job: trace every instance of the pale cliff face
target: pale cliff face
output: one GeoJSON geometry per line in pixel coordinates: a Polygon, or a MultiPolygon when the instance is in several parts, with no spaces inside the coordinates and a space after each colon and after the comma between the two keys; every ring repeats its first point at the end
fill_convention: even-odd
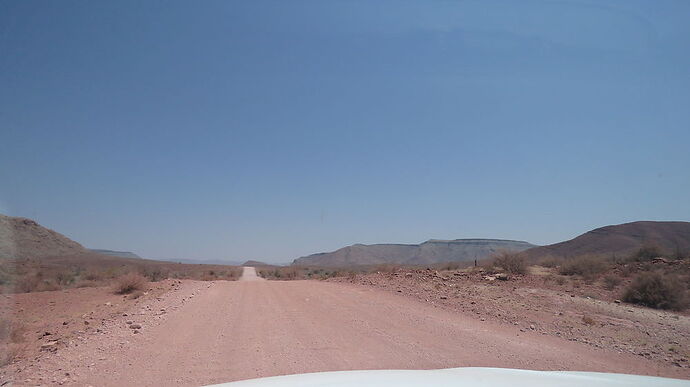
{"type": "Polygon", "coordinates": [[[508,240],[486,239],[462,239],[460,240],[431,240],[418,245],[387,244],[365,245],[355,245],[342,248],[333,252],[316,254],[294,260],[294,264],[307,265],[334,266],[361,265],[389,263],[408,264],[429,264],[456,261],[472,261],[476,259],[483,259],[500,250],[523,251],[535,246],[526,242],[508,240]]]}

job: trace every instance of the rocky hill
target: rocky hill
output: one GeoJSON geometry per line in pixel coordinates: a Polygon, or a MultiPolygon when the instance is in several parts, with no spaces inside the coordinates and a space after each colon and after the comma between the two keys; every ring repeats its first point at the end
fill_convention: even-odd
{"type": "Polygon", "coordinates": [[[455,240],[430,240],[420,244],[377,244],[369,245],[357,244],[345,247],[332,252],[314,254],[294,260],[293,265],[312,265],[337,267],[342,266],[380,264],[391,263],[400,264],[421,265],[445,262],[457,262],[479,260],[487,257],[500,250],[523,251],[535,246],[527,242],[520,241],[493,239],[459,239],[455,240]]]}
{"type": "Polygon", "coordinates": [[[565,258],[585,255],[608,256],[615,254],[620,255],[630,254],[646,244],[656,245],[666,253],[672,254],[678,251],[686,253],[690,250],[690,222],[673,222],[640,221],[624,224],[606,226],[592,230],[570,240],[550,245],[538,247],[525,251],[525,255],[533,260],[549,256],[557,258],[565,258]]]}
{"type": "Polygon", "coordinates": [[[89,252],[83,246],[59,233],[44,227],[30,219],[19,217],[12,217],[0,214],[0,259],[31,259],[48,257],[80,254],[89,252]]]}

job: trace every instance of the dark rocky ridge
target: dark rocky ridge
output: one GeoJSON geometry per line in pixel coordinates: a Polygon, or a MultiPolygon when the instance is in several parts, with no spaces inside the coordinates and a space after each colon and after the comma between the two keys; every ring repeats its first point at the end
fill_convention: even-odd
{"type": "Polygon", "coordinates": [[[678,251],[684,254],[690,253],[690,222],[666,221],[640,221],[616,225],[610,225],[592,230],[570,240],[550,245],[537,247],[524,251],[527,257],[534,260],[546,257],[563,258],[575,257],[584,255],[605,256],[617,255],[621,256],[633,253],[645,244],[655,245],[667,254],[673,254],[678,251]]]}

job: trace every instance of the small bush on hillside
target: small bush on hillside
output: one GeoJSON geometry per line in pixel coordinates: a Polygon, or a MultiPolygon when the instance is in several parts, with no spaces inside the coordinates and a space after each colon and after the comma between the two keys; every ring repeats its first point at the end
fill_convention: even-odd
{"type": "Polygon", "coordinates": [[[675,277],[655,272],[645,272],[636,277],[626,290],[623,296],[623,301],[659,309],[665,309],[682,310],[688,307],[688,297],[686,287],[675,277]]]}
{"type": "Polygon", "coordinates": [[[562,260],[559,260],[553,257],[546,257],[541,260],[540,259],[539,265],[545,267],[549,268],[553,268],[559,266],[562,262],[562,260]]]}
{"type": "Polygon", "coordinates": [[[673,254],[671,256],[672,259],[677,260],[682,260],[686,258],[690,257],[690,253],[686,250],[681,249],[678,245],[674,250],[673,254]]]}
{"type": "Polygon", "coordinates": [[[0,367],[4,367],[10,364],[18,357],[21,352],[21,347],[16,344],[8,344],[0,346],[0,367]]]}
{"type": "Polygon", "coordinates": [[[639,262],[650,261],[655,258],[664,255],[660,248],[654,244],[649,243],[644,245],[634,254],[630,258],[630,260],[639,262]]]}
{"type": "Polygon", "coordinates": [[[19,324],[18,322],[5,319],[0,319],[0,342],[5,343],[19,343],[24,341],[24,334],[26,330],[24,326],[19,324]]]}
{"type": "Polygon", "coordinates": [[[493,265],[499,267],[505,271],[511,274],[525,274],[527,271],[527,264],[524,258],[518,253],[504,251],[499,253],[494,257],[493,261],[493,265]]]}
{"type": "Polygon", "coordinates": [[[55,279],[58,285],[67,286],[75,283],[76,277],[75,273],[68,272],[64,271],[65,272],[60,272],[56,274],[55,279]]]}
{"type": "Polygon", "coordinates": [[[94,281],[94,282],[103,280],[105,275],[101,272],[94,270],[89,270],[83,275],[83,279],[87,281],[94,281]]]}
{"type": "Polygon", "coordinates": [[[603,278],[604,286],[607,290],[612,290],[616,288],[621,282],[620,278],[614,275],[607,275],[603,278]]]}
{"type": "Polygon", "coordinates": [[[601,273],[607,269],[608,265],[600,259],[588,256],[584,256],[582,257],[574,258],[567,261],[562,264],[559,271],[563,275],[579,275],[586,278],[591,278],[601,273]]]}
{"type": "Polygon", "coordinates": [[[120,277],[116,280],[115,287],[115,293],[120,294],[128,294],[143,288],[147,282],[146,278],[141,275],[137,273],[129,273],[120,277]]]}
{"type": "Polygon", "coordinates": [[[29,275],[16,278],[14,284],[14,291],[18,293],[28,293],[36,291],[39,287],[42,280],[37,276],[32,275],[29,275]]]}
{"type": "Polygon", "coordinates": [[[142,269],[142,275],[146,277],[149,281],[153,282],[157,282],[162,280],[168,278],[168,273],[160,268],[156,267],[146,267],[142,269]]]}
{"type": "Polygon", "coordinates": [[[440,266],[440,269],[443,270],[456,270],[460,269],[461,266],[459,262],[449,262],[440,266]]]}
{"type": "Polygon", "coordinates": [[[583,315],[582,320],[582,321],[585,325],[592,326],[596,324],[596,321],[592,318],[586,315],[583,315]]]}

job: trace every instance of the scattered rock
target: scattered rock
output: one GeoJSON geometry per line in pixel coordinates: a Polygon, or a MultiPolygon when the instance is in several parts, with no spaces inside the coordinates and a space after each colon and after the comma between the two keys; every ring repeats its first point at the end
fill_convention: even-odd
{"type": "Polygon", "coordinates": [[[41,350],[44,351],[48,351],[53,352],[57,351],[58,341],[54,340],[52,341],[48,341],[50,342],[41,345],[41,350]]]}
{"type": "Polygon", "coordinates": [[[143,327],[139,324],[132,324],[128,327],[131,329],[137,330],[142,328],[143,327]]]}

